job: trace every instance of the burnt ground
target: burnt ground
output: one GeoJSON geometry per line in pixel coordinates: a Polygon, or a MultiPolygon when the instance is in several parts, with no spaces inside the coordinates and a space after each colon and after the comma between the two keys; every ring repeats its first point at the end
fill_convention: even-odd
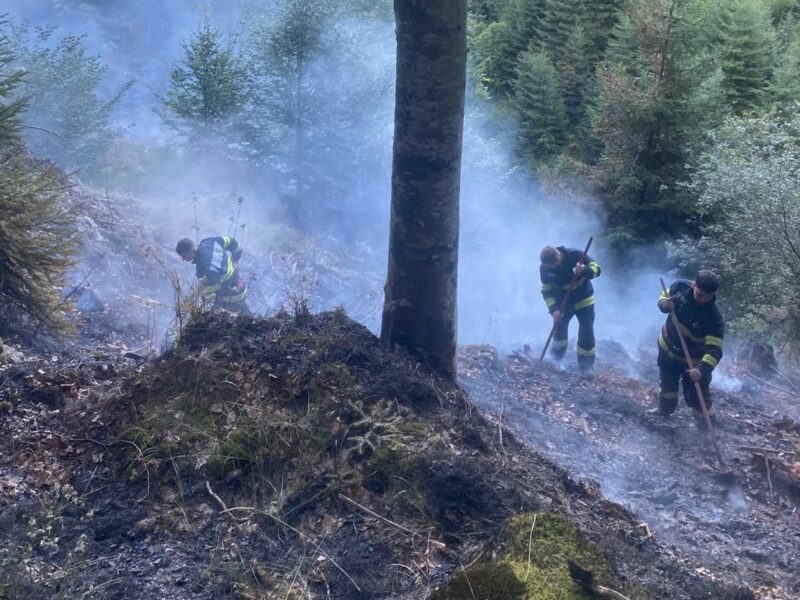
{"type": "MultiPolygon", "coordinates": [[[[485,418],[460,390],[438,379],[408,355],[385,353],[373,334],[338,311],[315,316],[303,311],[266,318],[201,315],[183,333],[178,344],[162,356],[149,358],[114,347],[77,358],[40,356],[0,369],[0,599],[93,599],[424,598],[468,565],[479,565],[500,551],[505,520],[524,511],[563,514],[579,529],[581,538],[596,545],[609,564],[605,583],[632,598],[745,600],[754,597],[741,580],[755,586],[793,573],[779,561],[792,559],[790,519],[771,518],[783,528],[766,532],[754,551],[774,545],[757,579],[757,556],[743,556],[741,577],[735,576],[729,542],[719,540],[716,562],[671,545],[652,519],[653,536],[640,516],[605,498],[594,484],[577,480],[541,452],[485,418]]],[[[505,364],[467,350],[465,380],[483,404],[507,394],[503,419],[518,426],[532,406],[562,428],[559,460],[583,475],[587,462],[569,465],[569,450],[583,448],[591,436],[569,416],[578,382],[513,361],[505,364]]],[[[603,377],[592,387],[614,396],[617,413],[586,402],[585,429],[603,418],[621,437],[643,408],[631,396],[641,384],[603,377]]],[[[740,515],[726,535],[754,538],[761,521],[790,510],[776,500],[784,492],[777,486],[773,503],[740,515]]],[[[679,500],[686,521],[694,521],[689,491],[697,501],[707,498],[710,475],[684,467],[679,500]]],[[[651,435],[675,444],[662,427],[641,419],[642,447],[651,435]]],[[[607,451],[605,460],[623,464],[633,453],[607,451]]],[[[697,536],[723,535],[720,529],[697,529],[697,536]]],[[[653,478],[661,490],[668,482],[664,474],[653,478]]],[[[646,492],[636,498],[642,503],[656,501],[646,492]]],[[[747,492],[754,495],[758,481],[748,482],[747,492]]],[[[592,598],[575,590],[570,598],[592,598]]]]}
{"type": "Polygon", "coordinates": [[[634,370],[640,364],[609,343],[599,361],[596,381],[586,382],[568,368],[564,370],[518,351],[502,360],[490,346],[464,347],[460,357],[461,383],[475,403],[516,433],[525,444],[567,469],[573,476],[596,482],[605,496],[627,508],[671,552],[692,557],[699,570],[724,581],[744,583],[753,589],[757,598],[799,598],[800,592],[800,426],[797,399],[790,380],[741,375],[748,385],[735,394],[712,388],[718,420],[717,436],[723,456],[736,475],[738,486],[731,488],[717,478],[718,466],[707,435],[697,429],[689,410],[682,401],[678,411],[668,419],[645,413],[656,404],[657,378],[654,355],[641,362],[648,370],[646,378],[630,378],[616,371],[615,364],[634,370]]]}

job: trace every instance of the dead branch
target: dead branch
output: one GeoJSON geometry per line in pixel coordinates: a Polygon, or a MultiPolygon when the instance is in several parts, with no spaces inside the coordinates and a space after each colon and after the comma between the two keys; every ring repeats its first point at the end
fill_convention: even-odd
{"type": "Polygon", "coordinates": [[[530,567],[531,563],[532,545],[532,540],[533,532],[535,527],[537,516],[535,513],[534,515],[529,535],[529,539],[528,556],[525,576],[524,581],[527,581],[530,567]]]}
{"type": "Polygon", "coordinates": [[[771,501],[774,494],[773,482],[772,484],[771,468],[768,456],[766,454],[763,456],[764,460],[765,466],[768,484],[769,486],[769,497],[771,501]]]}
{"type": "Polygon", "coordinates": [[[340,493],[338,497],[342,500],[365,513],[387,524],[413,535],[417,535],[417,532],[409,529],[376,513],[368,508],[340,493]]]}
{"type": "Polygon", "coordinates": [[[622,594],[610,588],[600,585],[595,582],[593,573],[581,567],[572,560],[568,560],[570,575],[577,585],[583,590],[602,597],[611,598],[615,600],[631,600],[622,594]]]}

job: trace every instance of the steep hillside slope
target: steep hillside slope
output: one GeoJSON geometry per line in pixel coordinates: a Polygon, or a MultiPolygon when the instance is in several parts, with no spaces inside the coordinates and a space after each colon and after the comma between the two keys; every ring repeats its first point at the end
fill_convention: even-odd
{"type": "Polygon", "coordinates": [[[485,420],[461,390],[445,385],[409,356],[386,354],[370,331],[338,312],[314,315],[302,311],[263,319],[216,314],[199,317],[184,331],[176,347],[155,360],[102,354],[54,369],[49,358],[2,368],[0,435],[0,598],[423,598],[435,593],[437,598],[591,598],[569,576],[567,559],[591,570],[600,582],[635,599],[746,599],[754,596],[740,585],[715,581],[692,559],[662,547],[635,516],[603,497],[595,486],[575,481],[568,473],[485,420]]]}
{"type": "MultiPolygon", "coordinates": [[[[646,413],[655,403],[657,372],[647,380],[630,378],[613,372],[615,364],[631,368],[637,361],[613,354],[614,348],[606,345],[600,364],[600,375],[592,383],[517,353],[502,360],[491,347],[475,347],[461,349],[462,383],[474,402],[492,417],[517,432],[523,442],[560,464],[575,476],[595,480],[608,498],[625,506],[674,551],[692,556],[706,572],[728,581],[749,584],[760,598],[797,598],[800,593],[800,525],[800,424],[787,414],[797,414],[796,396],[784,393],[779,386],[757,377],[747,379],[755,384],[734,394],[714,389],[718,426],[717,435],[724,456],[737,477],[738,486],[731,487],[719,478],[715,456],[708,437],[696,427],[685,404],[669,419],[646,413]]],[[[642,366],[655,365],[654,356],[642,366]]]]}

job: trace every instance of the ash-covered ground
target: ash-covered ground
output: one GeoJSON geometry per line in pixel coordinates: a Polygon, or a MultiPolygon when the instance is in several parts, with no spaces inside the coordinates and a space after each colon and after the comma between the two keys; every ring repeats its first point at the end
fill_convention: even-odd
{"type": "MultiPolygon", "coordinates": [[[[635,516],[486,418],[461,390],[436,377],[410,355],[387,353],[369,331],[340,312],[313,315],[302,311],[264,319],[215,314],[197,316],[182,332],[176,345],[164,354],[150,357],[107,345],[81,357],[36,355],[0,368],[0,599],[219,599],[294,598],[363,600],[369,598],[464,598],[464,586],[447,582],[467,574],[480,597],[592,599],[568,575],[567,560],[593,555],[601,583],[635,600],[752,600],[752,591],[727,566],[710,564],[693,552],[667,547],[635,516]],[[500,573],[515,595],[492,595],[498,588],[479,579],[488,572],[500,573]],[[509,532],[515,515],[522,515],[525,531],[509,532]],[[516,563],[508,557],[516,539],[523,555],[516,563]],[[566,541],[553,547],[554,530],[566,541]]],[[[485,382],[498,398],[506,380],[518,391],[548,375],[512,361],[506,367],[481,355],[463,360],[471,388],[485,382]]],[[[528,402],[556,405],[549,393],[561,389],[565,399],[580,388],[569,385],[531,386],[528,402]]],[[[770,533],[789,556],[787,529],[770,533]]],[[[781,568],[774,557],[763,569],[777,578],[781,568]]],[[[695,473],[695,486],[706,482],[707,474],[695,473]]]]}
{"type": "Polygon", "coordinates": [[[747,384],[734,394],[712,388],[718,420],[717,438],[724,458],[737,477],[737,485],[731,486],[718,477],[720,469],[708,437],[696,427],[689,408],[682,403],[677,413],[668,419],[645,412],[656,404],[657,380],[654,355],[632,360],[617,344],[601,342],[597,379],[587,382],[569,369],[563,370],[520,351],[501,358],[491,346],[469,346],[460,352],[460,382],[475,403],[512,430],[530,447],[545,455],[577,477],[597,482],[604,495],[628,508],[641,522],[641,527],[679,553],[693,557],[710,576],[748,584],[759,598],[799,598],[800,594],[800,424],[797,420],[797,395],[792,394],[792,382],[785,378],[742,377],[747,384]],[[629,378],[639,368],[645,372],[643,378],[629,378]]]}

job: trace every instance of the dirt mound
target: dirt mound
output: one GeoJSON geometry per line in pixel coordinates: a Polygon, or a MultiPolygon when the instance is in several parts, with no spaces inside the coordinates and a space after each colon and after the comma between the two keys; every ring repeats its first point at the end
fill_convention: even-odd
{"type": "MultiPolygon", "coordinates": [[[[213,313],[199,317],[184,331],[176,347],[154,361],[130,360],[114,367],[117,375],[100,383],[93,365],[79,385],[88,392],[62,394],[56,402],[36,402],[21,385],[9,388],[0,429],[0,598],[341,598],[424,598],[435,592],[442,598],[462,598],[471,576],[486,584],[486,573],[503,574],[507,594],[496,598],[551,598],[590,598],[569,577],[567,559],[584,563],[604,584],[635,599],[752,598],[747,589],[717,582],[696,570],[697,565],[659,546],[630,513],[602,497],[595,486],[571,479],[566,472],[519,444],[511,434],[484,419],[462,391],[441,381],[412,357],[384,352],[374,335],[340,311],[314,316],[302,310],[264,320],[213,313]]],[[[41,366],[24,364],[13,367],[35,376],[41,366]]]]}

